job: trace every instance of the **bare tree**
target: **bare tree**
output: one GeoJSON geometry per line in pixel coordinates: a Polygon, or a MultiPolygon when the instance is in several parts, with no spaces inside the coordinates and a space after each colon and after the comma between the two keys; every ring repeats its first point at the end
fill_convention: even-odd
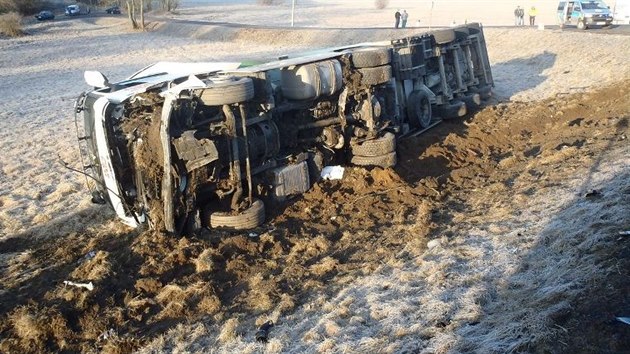
{"type": "Polygon", "coordinates": [[[159,0],[159,2],[161,5],[162,10],[169,12],[170,12],[176,9],[179,5],[179,0],[159,0]]]}
{"type": "Polygon", "coordinates": [[[131,25],[133,29],[138,29],[145,30],[144,11],[144,0],[126,0],[126,4],[128,15],[131,25]],[[136,14],[136,13],[139,12],[139,21],[136,14]]]}

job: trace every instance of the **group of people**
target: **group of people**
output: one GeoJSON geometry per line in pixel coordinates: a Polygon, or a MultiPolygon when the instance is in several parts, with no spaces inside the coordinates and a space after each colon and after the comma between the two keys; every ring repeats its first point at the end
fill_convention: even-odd
{"type": "Polygon", "coordinates": [[[395,13],[395,28],[406,28],[406,26],[408,18],[408,13],[403,8],[402,13],[398,9],[395,13]]]}
{"type": "MultiPolygon", "coordinates": [[[[402,12],[398,9],[395,13],[395,28],[406,28],[408,17],[408,13],[403,8],[402,12]]],[[[514,11],[515,23],[516,26],[524,26],[524,20],[525,10],[518,5],[514,11]]],[[[528,12],[530,26],[535,26],[535,20],[538,12],[535,6],[531,6],[528,12]]]]}
{"type": "MultiPolygon", "coordinates": [[[[524,9],[519,6],[517,6],[517,7],[514,11],[515,21],[515,25],[518,26],[523,26],[524,24],[524,17],[525,13],[524,9]]],[[[528,13],[529,17],[529,25],[534,27],[535,23],[535,19],[537,15],[537,10],[534,5],[529,9],[528,13]]]]}

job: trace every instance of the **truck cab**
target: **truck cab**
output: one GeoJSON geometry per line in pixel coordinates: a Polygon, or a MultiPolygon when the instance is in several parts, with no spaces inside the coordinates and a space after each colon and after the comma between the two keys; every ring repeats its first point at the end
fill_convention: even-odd
{"type": "Polygon", "coordinates": [[[561,27],[568,25],[575,25],[579,29],[583,30],[597,26],[610,26],[614,20],[611,12],[609,6],[602,1],[598,0],[591,0],[585,1],[575,0],[573,1],[560,1],[557,10],[558,21],[561,27]]]}

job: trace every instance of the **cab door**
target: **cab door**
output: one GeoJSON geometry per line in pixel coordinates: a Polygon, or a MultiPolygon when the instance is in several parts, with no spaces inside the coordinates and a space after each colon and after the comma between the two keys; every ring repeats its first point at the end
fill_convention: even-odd
{"type": "Polygon", "coordinates": [[[573,3],[571,15],[571,22],[573,23],[577,23],[580,18],[582,17],[582,10],[581,3],[577,1],[573,3]]]}
{"type": "Polygon", "coordinates": [[[558,13],[559,21],[561,25],[566,24],[571,24],[573,19],[574,5],[575,7],[576,1],[568,1],[564,2],[564,1],[559,3],[558,9],[558,13]]]}

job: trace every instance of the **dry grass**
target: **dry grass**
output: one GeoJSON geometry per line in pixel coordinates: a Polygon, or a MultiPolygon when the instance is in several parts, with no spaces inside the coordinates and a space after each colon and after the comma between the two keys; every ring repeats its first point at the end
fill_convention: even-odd
{"type": "Polygon", "coordinates": [[[251,308],[260,312],[268,311],[273,308],[273,294],[276,290],[276,286],[274,281],[270,279],[266,279],[259,273],[249,278],[249,283],[250,291],[248,295],[247,303],[251,308]]]}
{"type": "Polygon", "coordinates": [[[192,262],[195,264],[195,268],[197,273],[206,272],[212,272],[215,268],[213,257],[215,257],[219,255],[218,251],[213,248],[207,248],[199,254],[199,256],[192,262]]]}
{"type": "Polygon", "coordinates": [[[22,27],[22,17],[16,12],[11,12],[4,14],[0,15],[0,33],[10,37],[16,37],[20,36],[24,34],[22,27]]]}
{"type": "Polygon", "coordinates": [[[311,272],[316,275],[321,276],[331,272],[335,270],[339,264],[337,260],[329,256],[325,256],[319,263],[313,264],[310,268],[311,272]]]}
{"type": "Polygon", "coordinates": [[[23,307],[16,310],[9,318],[17,335],[24,341],[33,342],[42,341],[45,334],[45,330],[42,326],[42,324],[30,310],[26,307],[23,307]]]}
{"type": "MultiPolygon", "coordinates": [[[[41,352],[45,351],[47,341],[54,342],[61,349],[67,348],[67,339],[71,337],[71,332],[63,316],[55,309],[44,309],[31,305],[18,308],[8,315],[8,320],[12,329],[16,334],[20,341],[20,347],[31,352],[41,352]]],[[[2,341],[0,341],[0,349],[2,346],[2,341]]]]}
{"type": "Polygon", "coordinates": [[[237,336],[238,336],[236,331],[239,325],[239,320],[235,318],[231,318],[226,321],[222,327],[217,339],[219,342],[225,344],[232,341],[236,340],[237,336]]]}
{"type": "Polygon", "coordinates": [[[92,258],[85,259],[71,274],[72,279],[83,282],[84,281],[99,281],[104,279],[113,274],[112,265],[109,260],[109,253],[105,251],[97,251],[92,258]]]}
{"type": "Polygon", "coordinates": [[[158,318],[162,319],[169,318],[179,318],[191,315],[195,308],[201,309],[208,314],[214,313],[220,308],[220,303],[213,292],[209,289],[207,284],[203,282],[197,282],[187,287],[183,287],[175,284],[169,284],[163,287],[155,297],[155,299],[162,307],[162,311],[158,314],[158,318]]]}

